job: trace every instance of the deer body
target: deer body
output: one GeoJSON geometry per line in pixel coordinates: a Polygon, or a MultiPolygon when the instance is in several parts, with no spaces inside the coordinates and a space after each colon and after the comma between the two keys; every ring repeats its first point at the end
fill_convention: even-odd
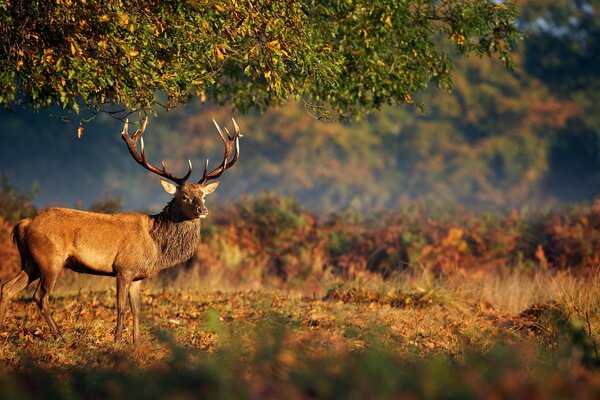
{"type": "Polygon", "coordinates": [[[28,257],[41,260],[47,258],[61,261],[53,264],[53,268],[61,270],[67,268],[78,272],[97,275],[112,276],[119,274],[131,275],[134,280],[144,279],[162,270],[189,259],[200,241],[200,219],[174,221],[168,214],[168,209],[157,215],[153,216],[131,213],[109,215],[62,208],[49,208],[19,223],[15,228],[14,237],[19,247],[29,251],[28,257]]]}
{"type": "Polygon", "coordinates": [[[215,122],[225,146],[225,156],[221,165],[209,173],[207,160],[202,180],[195,184],[185,183],[191,173],[191,161],[188,173],[181,179],[167,172],[163,164],[162,171],[146,162],[142,140],[141,155],[137,151],[136,143],[143,133],[147,122],[131,138],[127,132],[127,123],[123,133],[123,137],[133,158],[141,165],[153,172],[174,182],[161,181],[165,190],[174,196],[160,214],[150,216],[134,213],[125,213],[109,215],[62,208],[48,208],[18,223],[13,230],[13,239],[20,253],[22,269],[19,274],[3,285],[0,294],[0,328],[3,323],[8,303],[13,296],[29,284],[40,279],[34,298],[55,337],[60,337],[60,332],[48,308],[48,301],[60,272],[66,268],[81,273],[116,277],[117,284],[117,324],[115,336],[116,341],[121,340],[128,294],[133,316],[133,330],[134,342],[139,341],[140,282],[151,275],[189,259],[200,241],[201,219],[206,217],[208,212],[204,204],[205,197],[216,189],[218,182],[207,184],[208,180],[218,178],[225,170],[233,165],[239,155],[239,129],[234,120],[235,132],[233,136],[223,134],[215,122]],[[235,156],[230,160],[235,145],[235,156]]]}

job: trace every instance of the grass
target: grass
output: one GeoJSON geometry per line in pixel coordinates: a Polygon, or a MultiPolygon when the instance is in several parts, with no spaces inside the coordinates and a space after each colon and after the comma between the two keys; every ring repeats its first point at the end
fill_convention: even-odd
{"type": "Polygon", "coordinates": [[[188,289],[165,288],[158,282],[150,282],[143,291],[142,343],[135,347],[131,344],[131,328],[127,328],[124,343],[114,344],[112,339],[116,316],[114,288],[61,294],[60,288],[50,304],[64,335],[64,341],[54,341],[35,305],[24,295],[12,303],[6,326],[0,331],[0,396],[18,393],[26,398],[51,393],[49,388],[23,385],[24,378],[42,385],[54,379],[56,398],[124,398],[134,393],[139,398],[213,396],[227,398],[242,396],[268,398],[339,397],[372,395],[391,398],[403,393],[427,397],[486,397],[492,394],[504,397],[527,392],[559,397],[569,392],[591,397],[600,387],[596,342],[600,329],[598,274],[585,279],[565,273],[499,271],[470,276],[458,272],[441,278],[423,270],[404,274],[389,282],[376,278],[348,283],[329,279],[318,296],[280,289],[207,291],[187,281],[188,289]]]}

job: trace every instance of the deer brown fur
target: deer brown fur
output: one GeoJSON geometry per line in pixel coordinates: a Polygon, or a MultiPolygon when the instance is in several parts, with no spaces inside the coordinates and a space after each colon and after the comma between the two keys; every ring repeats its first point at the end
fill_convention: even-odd
{"type": "Polygon", "coordinates": [[[0,292],[0,327],[3,323],[8,303],[13,296],[29,284],[39,279],[34,298],[55,337],[60,337],[60,331],[48,308],[48,301],[60,272],[65,268],[81,273],[117,277],[117,325],[114,340],[121,340],[128,294],[133,317],[133,330],[134,342],[139,342],[140,281],[164,269],[189,259],[200,241],[201,219],[206,217],[208,212],[204,204],[205,197],[216,189],[218,182],[207,184],[208,180],[218,178],[223,171],[234,164],[239,154],[239,130],[234,120],[235,132],[233,136],[223,134],[217,125],[226,148],[225,157],[221,165],[209,173],[205,165],[203,178],[196,184],[185,183],[192,170],[183,178],[176,177],[147,163],[142,142],[142,155],[137,154],[136,141],[142,135],[146,124],[131,137],[124,128],[123,136],[134,159],[144,167],[176,183],[161,181],[165,190],[175,196],[160,213],[152,216],[134,213],[124,213],[111,215],[61,208],[49,208],[41,211],[32,217],[21,221],[13,228],[13,239],[20,253],[22,270],[12,279],[4,284],[0,292]],[[234,157],[229,161],[235,144],[236,151],[234,157]]]}

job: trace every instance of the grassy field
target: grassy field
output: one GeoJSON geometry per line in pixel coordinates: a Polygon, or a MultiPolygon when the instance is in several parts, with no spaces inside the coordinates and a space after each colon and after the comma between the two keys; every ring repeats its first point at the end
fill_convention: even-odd
{"type": "MultiPolygon", "coordinates": [[[[344,398],[594,398],[600,397],[600,202],[541,213],[516,212],[500,214],[453,209],[435,209],[419,206],[389,214],[366,216],[355,213],[316,217],[289,199],[266,195],[222,207],[203,228],[203,241],[191,261],[143,283],[142,343],[133,347],[129,324],[122,344],[113,343],[116,314],[114,280],[69,273],[61,275],[50,306],[65,338],[55,341],[31,298],[33,288],[28,288],[12,302],[5,326],[0,331],[0,398],[104,399],[109,398],[344,398]]],[[[0,278],[4,281],[18,269],[18,254],[9,237],[14,221],[0,219],[0,278]]]]}
{"type": "Polygon", "coordinates": [[[91,282],[71,282],[52,302],[55,318],[62,328],[64,339],[55,342],[34,304],[26,293],[14,302],[6,325],[0,333],[0,357],[2,364],[0,395],[46,396],[51,394],[60,398],[125,398],[134,395],[144,398],[167,396],[185,398],[208,394],[226,398],[242,396],[277,398],[377,396],[388,397],[411,393],[423,397],[525,397],[570,396],[574,394],[591,398],[600,391],[599,356],[595,341],[600,331],[600,288],[597,273],[582,279],[567,273],[525,273],[512,270],[466,276],[458,272],[439,278],[423,270],[401,275],[395,279],[345,282],[331,278],[318,294],[276,289],[221,291],[161,288],[159,281],[149,282],[143,293],[142,343],[134,348],[128,328],[125,343],[113,344],[113,331],[116,319],[114,290],[74,291],[91,282]]]}

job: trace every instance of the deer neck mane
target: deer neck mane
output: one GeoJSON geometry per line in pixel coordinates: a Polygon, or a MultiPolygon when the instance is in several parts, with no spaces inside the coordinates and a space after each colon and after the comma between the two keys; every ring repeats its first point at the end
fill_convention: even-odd
{"type": "Polygon", "coordinates": [[[158,269],[162,269],[170,267],[178,263],[188,260],[193,254],[201,238],[200,233],[201,219],[188,219],[178,207],[177,202],[173,198],[164,208],[161,213],[151,217],[153,220],[153,225],[150,231],[150,235],[156,243],[160,253],[155,265],[158,269]]]}

